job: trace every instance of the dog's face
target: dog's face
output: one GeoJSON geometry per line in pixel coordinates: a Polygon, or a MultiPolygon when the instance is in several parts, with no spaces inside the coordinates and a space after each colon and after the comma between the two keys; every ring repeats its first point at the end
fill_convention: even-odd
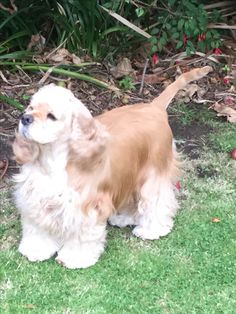
{"type": "Polygon", "coordinates": [[[73,119],[80,117],[87,120],[92,118],[90,113],[86,107],[77,99],[74,96],[70,91],[64,88],[51,84],[42,88],[33,96],[29,106],[28,106],[19,123],[19,133],[25,138],[40,144],[47,144],[66,137],[66,135],[70,133],[73,123],[73,119]]]}

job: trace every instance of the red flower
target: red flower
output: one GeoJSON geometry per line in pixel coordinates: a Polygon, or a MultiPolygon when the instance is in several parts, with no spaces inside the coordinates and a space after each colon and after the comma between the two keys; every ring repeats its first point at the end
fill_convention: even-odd
{"type": "Polygon", "coordinates": [[[188,40],[188,36],[185,34],[184,33],[183,40],[184,44],[186,44],[188,40]]]}
{"type": "Polygon", "coordinates": [[[159,58],[157,54],[153,54],[152,58],[152,62],[155,66],[159,61],[159,58]]]}
{"type": "Polygon", "coordinates": [[[201,42],[202,40],[202,35],[199,34],[198,37],[198,42],[201,42]]]}
{"type": "Polygon", "coordinates": [[[215,48],[214,53],[214,54],[219,55],[223,54],[222,53],[222,50],[219,48],[215,48]]]}
{"type": "Polygon", "coordinates": [[[203,33],[202,35],[202,39],[205,40],[206,38],[206,33],[203,33]]]}

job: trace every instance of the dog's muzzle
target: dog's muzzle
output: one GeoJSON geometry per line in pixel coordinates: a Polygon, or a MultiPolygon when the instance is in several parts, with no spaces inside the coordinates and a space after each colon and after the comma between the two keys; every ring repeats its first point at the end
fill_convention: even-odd
{"type": "Polygon", "coordinates": [[[32,115],[28,114],[24,114],[21,118],[21,123],[25,126],[27,126],[33,123],[34,119],[32,115]]]}

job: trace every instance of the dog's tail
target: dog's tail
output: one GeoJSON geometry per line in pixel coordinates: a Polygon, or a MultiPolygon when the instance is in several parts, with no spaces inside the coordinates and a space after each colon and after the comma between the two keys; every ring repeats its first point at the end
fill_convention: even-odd
{"type": "Polygon", "coordinates": [[[183,89],[186,85],[192,81],[201,79],[203,77],[213,70],[211,66],[207,66],[200,68],[196,68],[179,76],[175,81],[171,84],[156,98],[151,102],[151,105],[156,105],[161,108],[166,109],[179,90],[183,89]]]}

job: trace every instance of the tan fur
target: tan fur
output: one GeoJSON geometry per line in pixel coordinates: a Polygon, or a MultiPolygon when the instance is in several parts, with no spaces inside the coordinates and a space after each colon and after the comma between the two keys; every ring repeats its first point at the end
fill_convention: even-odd
{"type": "MultiPolygon", "coordinates": [[[[199,69],[195,69],[180,76],[175,82],[170,85],[156,98],[150,104],[144,103],[129,105],[114,109],[96,117],[95,120],[89,119],[84,119],[79,116],[74,120],[74,130],[79,125],[85,135],[81,138],[73,138],[70,145],[71,149],[67,166],[67,171],[69,175],[71,185],[78,191],[84,186],[90,184],[91,188],[87,197],[84,201],[84,210],[88,211],[91,207],[99,208],[102,217],[108,217],[114,209],[118,211],[127,204],[134,201],[146,179],[147,171],[153,168],[159,177],[167,177],[173,181],[179,176],[178,162],[172,148],[172,132],[168,123],[166,108],[176,93],[188,83],[205,75],[211,70],[210,66],[199,69]],[[104,133],[104,125],[109,135],[104,133]],[[101,207],[106,208],[103,213],[101,207]]],[[[17,134],[13,147],[17,162],[22,164],[34,160],[40,152],[37,145],[24,139],[17,134]]],[[[45,119],[50,110],[49,105],[40,103],[33,107],[31,105],[28,110],[37,119],[45,119]]]]}
{"type": "Polygon", "coordinates": [[[168,121],[166,108],[179,89],[184,87],[188,82],[206,75],[211,69],[210,67],[199,68],[182,75],[159,96],[150,103],[130,105],[115,109],[93,118],[87,108],[67,89],[53,85],[45,86],[36,93],[19,124],[19,132],[16,136],[13,148],[17,161],[22,164],[20,173],[15,176],[16,185],[15,200],[21,215],[22,229],[22,238],[18,250],[31,261],[41,261],[49,258],[57,253],[56,261],[70,268],[84,268],[95,264],[104,250],[107,219],[113,225],[121,226],[134,225],[133,234],[143,239],[155,240],[167,235],[172,229],[174,224],[173,220],[178,208],[174,184],[179,174],[179,163],[173,140],[173,136],[168,121]]]}
{"type": "MultiPolygon", "coordinates": [[[[106,195],[106,199],[111,206],[107,213],[107,218],[113,210],[118,211],[131,201],[138,195],[143,184],[145,182],[147,173],[149,169],[155,169],[158,176],[167,178],[174,182],[179,175],[178,162],[173,152],[172,143],[173,139],[172,132],[168,123],[168,117],[166,111],[167,106],[178,91],[191,81],[202,77],[212,70],[209,66],[201,69],[195,69],[187,73],[182,75],[173,83],[158,97],[149,104],[145,103],[130,105],[114,109],[96,117],[101,124],[105,125],[110,137],[107,141],[106,149],[103,141],[103,152],[99,151],[98,155],[91,155],[92,158],[86,158],[87,162],[87,167],[83,164],[84,171],[78,172],[78,166],[82,159],[78,158],[81,147],[90,147],[87,145],[82,145],[77,141],[72,143],[75,154],[74,160],[69,162],[70,166],[70,177],[74,177],[80,180],[83,176],[89,180],[93,181],[93,191],[89,196],[89,203],[96,207],[96,199],[97,195],[106,195]],[[96,169],[94,173],[94,165],[96,169]],[[92,176],[93,180],[89,177],[92,176]]],[[[99,135],[93,135],[97,140],[99,143],[99,135]]],[[[92,152],[88,148],[87,153],[92,152]]],[[[98,124],[97,132],[100,129],[98,124]]],[[[91,206],[86,206],[87,210],[91,206]]]]}
{"type": "Polygon", "coordinates": [[[13,143],[13,154],[14,152],[16,162],[20,164],[25,164],[31,162],[33,162],[38,157],[39,153],[39,148],[37,144],[33,142],[27,140],[20,135],[21,134],[16,133],[15,139],[13,143]]]}

